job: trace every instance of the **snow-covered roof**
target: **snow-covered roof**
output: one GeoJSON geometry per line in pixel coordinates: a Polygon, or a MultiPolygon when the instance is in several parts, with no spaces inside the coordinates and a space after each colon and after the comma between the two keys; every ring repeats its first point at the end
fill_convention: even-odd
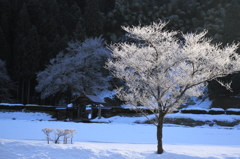
{"type": "Polygon", "coordinates": [[[87,100],[87,104],[104,104],[105,102],[101,99],[98,97],[94,95],[82,95],[80,96],[79,96],[72,101],[73,103],[77,102],[81,102],[85,101],[86,102],[87,100]]]}
{"type": "Polygon", "coordinates": [[[66,106],[69,108],[73,107],[73,104],[71,103],[66,106]]]}
{"type": "Polygon", "coordinates": [[[106,103],[98,97],[94,95],[86,95],[86,97],[90,99],[92,101],[96,103],[106,103]]]}
{"type": "Polygon", "coordinates": [[[216,111],[224,111],[224,109],[220,108],[212,108],[209,110],[216,111]]]}
{"type": "Polygon", "coordinates": [[[207,109],[199,107],[189,107],[181,109],[184,110],[202,110],[209,111],[209,109],[207,109]]]}
{"type": "Polygon", "coordinates": [[[0,105],[13,106],[25,106],[22,104],[16,104],[4,103],[0,103],[0,105]]]}
{"type": "Polygon", "coordinates": [[[54,109],[59,110],[64,110],[68,108],[66,107],[57,107],[54,109]]]}
{"type": "Polygon", "coordinates": [[[229,111],[240,112],[240,109],[234,108],[228,108],[227,111],[229,111]]]}
{"type": "MultiPolygon", "coordinates": [[[[136,109],[136,108],[135,106],[127,105],[121,105],[121,108],[126,109],[136,109]]],[[[137,108],[141,109],[149,109],[147,107],[143,106],[138,106],[137,108]]]]}

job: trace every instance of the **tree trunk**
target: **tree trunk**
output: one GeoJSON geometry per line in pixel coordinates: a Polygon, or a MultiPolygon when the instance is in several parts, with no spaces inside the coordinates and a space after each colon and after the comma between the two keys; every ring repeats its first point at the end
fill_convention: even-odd
{"type": "Polygon", "coordinates": [[[17,100],[19,100],[20,92],[20,80],[18,78],[17,87],[17,100]]]}
{"type": "Polygon", "coordinates": [[[29,78],[28,83],[28,89],[27,93],[28,91],[27,96],[27,104],[30,104],[30,90],[31,80],[29,78]]]}
{"type": "Polygon", "coordinates": [[[162,140],[163,134],[162,136],[163,132],[162,134],[163,126],[163,117],[164,119],[163,113],[159,113],[159,117],[157,129],[157,137],[158,143],[157,150],[157,154],[162,154],[164,150],[163,149],[162,140]]]}
{"type": "Polygon", "coordinates": [[[21,96],[22,94],[21,98],[21,102],[22,104],[26,104],[24,101],[24,80],[22,80],[22,92],[21,96]]]}

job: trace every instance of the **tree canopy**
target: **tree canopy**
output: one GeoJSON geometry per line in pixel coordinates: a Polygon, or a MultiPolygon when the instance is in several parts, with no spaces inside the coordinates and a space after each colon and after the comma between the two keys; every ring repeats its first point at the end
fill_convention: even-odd
{"type": "MultiPolygon", "coordinates": [[[[52,58],[56,57],[56,55],[67,47],[67,42],[74,40],[82,41],[86,38],[94,37],[102,35],[108,44],[114,42],[129,40],[126,36],[124,31],[120,26],[129,26],[141,24],[144,25],[150,25],[150,23],[159,19],[170,22],[165,29],[174,30],[179,30],[184,33],[191,32],[200,32],[205,29],[208,30],[207,36],[213,38],[212,43],[223,42],[223,45],[230,43],[239,41],[239,34],[236,33],[239,29],[239,20],[240,16],[238,10],[240,3],[236,0],[227,1],[219,0],[160,0],[110,0],[96,0],[94,1],[80,0],[19,0],[15,1],[9,0],[0,0],[0,40],[2,45],[0,47],[0,59],[6,62],[7,71],[12,80],[17,83],[16,92],[13,97],[23,104],[29,93],[34,103],[39,103],[39,94],[36,94],[33,88],[37,85],[36,78],[36,72],[42,71],[52,58]],[[32,66],[36,61],[36,66],[32,66]]],[[[239,94],[238,76],[229,77],[233,82],[233,89],[235,93],[229,93],[222,88],[219,84],[212,82],[210,84],[209,91],[211,95],[226,95],[231,96],[239,94]]]]}
{"type": "Polygon", "coordinates": [[[168,31],[164,29],[167,23],[161,21],[157,23],[154,22],[150,25],[146,26],[122,27],[127,33],[129,37],[136,39],[137,43],[130,43],[124,42],[111,45],[112,53],[112,58],[106,63],[106,67],[112,72],[114,77],[121,79],[125,82],[125,87],[123,87],[116,89],[117,96],[128,105],[133,108],[142,112],[151,122],[157,126],[158,148],[158,153],[163,153],[162,142],[162,133],[163,119],[165,115],[185,103],[188,98],[201,96],[208,83],[207,82],[215,79],[223,86],[230,90],[230,83],[224,83],[216,79],[216,78],[225,76],[240,71],[240,56],[236,52],[239,44],[232,44],[225,47],[221,47],[221,44],[211,44],[212,40],[206,37],[207,31],[204,31],[200,33],[193,33],[181,34],[181,38],[176,38],[179,32],[175,31],[168,31]],[[154,120],[149,119],[147,115],[147,111],[138,107],[139,105],[144,106],[156,116],[154,120]]]}
{"type": "Polygon", "coordinates": [[[99,93],[99,91],[107,89],[109,85],[108,80],[110,79],[108,73],[104,70],[103,66],[106,59],[109,58],[110,54],[109,50],[104,46],[104,40],[100,37],[98,38],[89,38],[82,42],[79,41],[69,42],[67,47],[65,51],[60,52],[56,57],[50,60],[50,63],[45,70],[42,71],[37,74],[37,78],[38,84],[36,88],[37,92],[41,92],[41,96],[43,99],[51,95],[54,95],[58,92],[63,92],[68,90],[69,87],[72,91],[72,94],[95,94],[99,93]]]}

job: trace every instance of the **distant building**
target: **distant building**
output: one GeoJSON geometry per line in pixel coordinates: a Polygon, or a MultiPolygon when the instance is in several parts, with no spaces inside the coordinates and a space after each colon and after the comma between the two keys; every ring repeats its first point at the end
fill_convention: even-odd
{"type": "Polygon", "coordinates": [[[72,113],[73,118],[81,120],[88,120],[89,118],[89,113],[91,117],[91,118],[100,117],[101,117],[101,107],[103,107],[103,105],[101,105],[106,103],[98,97],[94,95],[80,95],[72,101],[72,108],[75,112],[75,116],[73,111],[73,115],[72,113]]]}

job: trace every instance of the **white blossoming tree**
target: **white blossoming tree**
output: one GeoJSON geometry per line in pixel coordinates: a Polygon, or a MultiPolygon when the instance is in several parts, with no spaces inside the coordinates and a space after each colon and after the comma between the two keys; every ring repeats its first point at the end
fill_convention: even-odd
{"type": "MultiPolygon", "coordinates": [[[[110,46],[112,53],[112,59],[109,59],[105,66],[112,72],[112,75],[122,80],[126,83],[126,87],[116,89],[117,96],[128,104],[136,109],[141,111],[151,122],[157,126],[157,138],[158,142],[157,153],[159,154],[163,153],[162,138],[163,118],[164,120],[165,115],[186,102],[187,98],[195,96],[201,96],[204,89],[207,85],[207,81],[213,80],[219,77],[223,77],[236,72],[240,70],[240,62],[239,55],[235,52],[239,44],[232,44],[222,48],[221,44],[211,44],[211,39],[205,37],[207,31],[199,33],[183,34],[181,40],[177,38],[180,32],[164,30],[164,26],[168,24],[161,21],[158,23],[153,23],[148,26],[124,27],[123,28],[128,34],[129,37],[137,39],[138,43],[118,43],[110,46]],[[138,109],[139,104],[145,106],[155,115],[156,120],[150,120],[147,115],[143,110],[138,109]]],[[[230,84],[225,84],[221,81],[217,81],[228,89],[230,89],[230,84]]]]}
{"type": "Polygon", "coordinates": [[[106,70],[104,70],[104,63],[110,55],[110,51],[103,45],[105,44],[103,38],[99,37],[100,38],[88,38],[83,42],[77,41],[73,42],[69,42],[65,52],[63,51],[58,54],[55,58],[50,60],[50,64],[46,68],[46,69],[38,73],[37,76],[38,85],[36,87],[36,91],[41,92],[41,96],[43,99],[51,95],[53,95],[59,92],[63,92],[70,88],[73,93],[81,94],[81,93],[85,94],[92,93],[98,93],[99,91],[107,89],[109,85],[108,80],[109,80],[109,76],[106,70]]]}

